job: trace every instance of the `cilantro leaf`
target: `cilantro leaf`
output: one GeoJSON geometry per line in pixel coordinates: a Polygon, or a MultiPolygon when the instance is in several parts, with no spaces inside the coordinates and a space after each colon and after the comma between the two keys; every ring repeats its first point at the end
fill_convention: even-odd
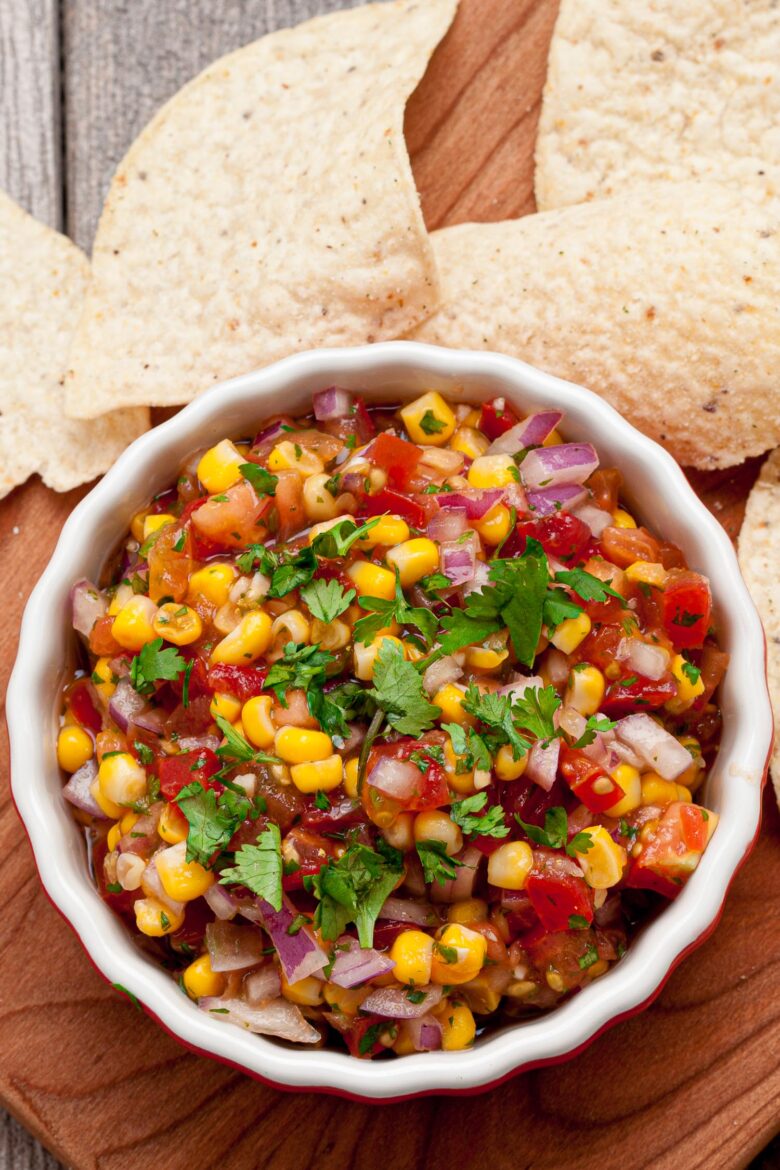
{"type": "Polygon", "coordinates": [[[427,839],[416,842],[416,849],[423,868],[425,882],[430,884],[435,881],[442,885],[456,877],[458,867],[462,867],[464,863],[447,854],[444,842],[432,839],[427,839]]]}
{"type": "Polygon", "coordinates": [[[467,772],[475,769],[489,771],[492,766],[492,757],[484,738],[471,728],[453,723],[447,723],[440,726],[450,735],[453,749],[457,758],[456,765],[456,772],[467,772]]]}
{"type": "Polygon", "coordinates": [[[701,675],[701,669],[691,662],[687,660],[685,660],[682,665],[682,673],[694,687],[698,681],[701,675]]]}
{"type": "Polygon", "coordinates": [[[321,579],[312,581],[301,589],[301,596],[315,618],[326,624],[331,622],[346,610],[355,596],[355,589],[344,590],[337,580],[326,581],[321,579]]]}
{"type": "Polygon", "coordinates": [[[561,700],[553,686],[549,686],[542,688],[528,687],[524,694],[515,698],[512,707],[512,715],[516,725],[530,732],[540,740],[552,739],[557,734],[553,719],[553,715],[561,705],[561,700]]]}
{"type": "Polygon", "coordinates": [[[259,465],[251,462],[239,464],[239,470],[244,479],[250,483],[260,497],[267,496],[274,496],[278,482],[278,477],[259,465]]]}
{"type": "Polygon", "coordinates": [[[252,807],[248,799],[239,797],[235,793],[227,791],[221,794],[219,801],[214,790],[203,786],[198,780],[180,790],[175,799],[188,822],[186,858],[188,862],[194,860],[208,867],[214,853],[223,851],[229,843],[238,826],[248,815],[252,807]]]}
{"type": "Polygon", "coordinates": [[[235,865],[222,871],[220,879],[221,884],[242,884],[269,903],[277,912],[282,906],[282,887],[283,865],[281,851],[280,829],[276,823],[270,822],[267,827],[259,836],[256,845],[249,844],[243,845],[235,854],[235,865]]]}
{"type": "Polygon", "coordinates": [[[382,517],[375,517],[363,524],[357,525],[352,519],[345,517],[325,531],[318,534],[312,543],[311,547],[316,554],[325,558],[332,559],[344,557],[354,543],[365,535],[377,525],[382,517]]]}
{"type": "Polygon", "coordinates": [[[585,970],[596,963],[599,959],[598,952],[594,944],[590,943],[588,946],[584,954],[578,958],[578,964],[581,969],[585,970]]]}
{"type": "Polygon", "coordinates": [[[585,729],[583,733],[572,745],[573,748],[578,749],[585,747],[594,741],[597,732],[605,732],[610,730],[616,726],[616,721],[610,720],[607,716],[591,715],[587,720],[585,729]]]}
{"type": "Polygon", "coordinates": [[[512,746],[514,759],[519,759],[526,754],[531,745],[528,740],[519,734],[513,715],[511,696],[497,693],[482,693],[475,684],[470,683],[463,701],[463,708],[492,729],[491,744],[494,751],[505,742],[512,746]]]}
{"type": "Polygon", "coordinates": [[[583,611],[581,607],[574,602],[562,588],[549,588],[545,597],[543,608],[543,622],[549,632],[566,620],[579,616],[583,611]]]}
{"type": "Polygon", "coordinates": [[[424,413],[419,422],[420,429],[427,435],[437,434],[443,431],[446,425],[445,422],[437,418],[432,410],[428,409],[424,413]]]}
{"type": "Polygon", "coordinates": [[[584,600],[592,600],[598,602],[605,602],[609,596],[616,598],[625,604],[625,599],[611,587],[611,580],[605,582],[583,569],[576,568],[571,570],[562,570],[555,573],[554,581],[568,586],[573,589],[576,594],[584,600]]]}
{"type": "Polygon", "coordinates": [[[496,838],[506,837],[510,831],[505,822],[504,811],[501,805],[493,805],[483,815],[476,815],[484,809],[488,798],[487,792],[483,791],[474,794],[452,804],[450,810],[450,817],[469,836],[488,836],[496,838]]]}
{"type": "Polygon", "coordinates": [[[320,650],[318,644],[297,644],[291,641],[285,645],[283,658],[272,665],[266,677],[265,686],[274,691],[282,705],[287,706],[286,692],[291,689],[307,689],[312,683],[320,684],[325,682],[325,667],[336,660],[330,652],[320,650]]]}
{"type": "Polygon", "coordinates": [[[217,716],[215,721],[226,742],[217,748],[217,755],[226,762],[228,768],[240,763],[269,763],[274,764],[282,762],[279,758],[256,749],[222,716],[217,716]]]}
{"type": "Polygon", "coordinates": [[[325,692],[318,681],[310,682],[307,694],[307,701],[310,713],[321,725],[322,729],[334,738],[346,741],[350,734],[348,721],[372,717],[376,709],[375,703],[368,690],[353,680],[350,680],[325,692]]]}
{"type": "Polygon", "coordinates": [[[545,812],[545,824],[543,829],[523,821],[517,813],[514,817],[532,842],[553,849],[564,849],[569,856],[575,857],[577,853],[587,852],[594,844],[591,834],[586,830],[579,831],[568,843],[568,819],[565,809],[559,805],[545,812]]]}
{"type": "Polygon", "coordinates": [[[385,844],[381,853],[361,844],[352,844],[338,860],[327,862],[313,878],[312,889],[319,901],[314,920],[324,939],[331,941],[339,937],[349,922],[354,922],[357,927],[360,946],[366,949],[372,947],[374,926],[385,901],[395,887],[403,870],[403,855],[385,844]]]}
{"type": "Polygon", "coordinates": [[[423,690],[422,679],[415,667],[404,658],[402,648],[386,639],[381,646],[375,662],[373,679],[374,685],[369,692],[375,699],[379,707],[384,711],[391,726],[402,733],[417,737],[424,731],[432,727],[441,712],[440,708],[429,701],[423,690]]]}
{"type": "Polygon", "coordinates": [[[271,572],[271,583],[267,597],[272,598],[281,598],[294,589],[306,584],[311,580],[317,567],[317,558],[311,547],[306,546],[294,554],[276,554],[276,563],[271,572]]]}
{"type": "Polygon", "coordinates": [[[148,694],[153,690],[155,681],[175,680],[186,666],[186,661],[173,646],[163,649],[163,639],[159,637],[145,645],[132,661],[130,671],[130,681],[135,690],[140,694],[148,694]]]}
{"type": "MultiPolygon", "coordinates": [[[[441,627],[444,632],[440,633],[438,649],[425,662],[429,663],[437,658],[452,654],[464,647],[484,642],[489,636],[499,631],[503,624],[500,618],[488,616],[475,617],[462,609],[453,609],[451,613],[442,619],[441,627]]],[[[470,593],[469,601],[475,595],[470,593]]]]}
{"type": "Polygon", "coordinates": [[[581,930],[588,929],[590,924],[584,916],[573,914],[569,916],[568,923],[569,929],[574,930],[581,930]]]}
{"type": "Polygon", "coordinates": [[[437,620],[433,613],[424,607],[413,607],[408,604],[401,587],[399,573],[396,569],[395,596],[392,600],[368,596],[361,597],[358,602],[361,608],[371,611],[369,615],[356,621],[354,629],[354,640],[363,644],[369,644],[381,629],[390,625],[394,619],[401,625],[411,625],[419,629],[426,643],[430,644],[436,632],[437,620]]]}
{"type": "Polygon", "coordinates": [[[507,596],[501,607],[502,622],[508,627],[517,658],[523,665],[533,666],[542,626],[544,602],[549,581],[549,569],[546,555],[541,545],[533,539],[528,539],[523,556],[509,560],[494,560],[490,567],[490,580],[503,588],[507,596]]]}

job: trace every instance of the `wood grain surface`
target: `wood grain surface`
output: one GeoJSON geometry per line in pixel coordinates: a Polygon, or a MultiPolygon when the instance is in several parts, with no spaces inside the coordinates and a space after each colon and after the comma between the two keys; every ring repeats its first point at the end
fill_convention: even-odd
{"type": "MultiPolygon", "coordinates": [[[[485,1096],[469,1099],[430,1099],[379,1108],[312,1094],[290,1095],[265,1087],[214,1062],[190,1055],[101,982],[69,929],[46,902],[10,799],[6,746],[1,745],[0,772],[0,1100],[64,1162],[81,1170],[196,1170],[252,1168],[342,1170],[478,1168],[553,1170],[694,1170],[744,1167],[780,1125],[780,817],[767,797],[762,838],[732,887],[721,925],[712,938],[673,975],[657,1002],[643,1014],[614,1028],[569,1064],[519,1077],[485,1096]]],[[[519,215],[532,212],[532,151],[555,0],[461,0],[461,13],[408,108],[407,134],[428,225],[519,215]]],[[[207,60],[267,30],[339,4],[298,0],[64,0],[68,225],[87,248],[112,167],[153,108],[207,60]]],[[[56,497],[35,480],[0,504],[0,577],[5,587],[4,621],[0,624],[0,689],[4,695],[24,601],[50,554],[62,522],[84,491],[56,497]]],[[[690,476],[695,487],[734,537],[759,460],[732,471],[690,476]]],[[[0,157],[0,183],[14,174],[8,151],[0,157]]],[[[8,30],[0,0],[0,37],[8,30]]]]}

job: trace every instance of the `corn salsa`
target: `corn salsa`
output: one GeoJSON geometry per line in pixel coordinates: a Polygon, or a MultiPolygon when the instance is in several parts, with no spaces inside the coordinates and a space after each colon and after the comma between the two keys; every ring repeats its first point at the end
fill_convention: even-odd
{"type": "Polygon", "coordinates": [[[548,409],[523,417],[505,400],[455,404],[433,390],[402,406],[367,404],[355,394],[333,386],[314,394],[309,415],[271,417],[254,436],[222,437],[187,460],[175,481],[138,513],[99,583],[81,580],[72,587],[73,625],[80,638],[81,663],[65,690],[57,748],[66,797],[88,836],[94,877],[103,898],[205,1013],[255,1032],[302,1044],[336,1043],[360,1059],[468,1047],[491,1024],[535,1016],[601,977],[619,960],[637,927],[678,894],[703,855],[718,818],[696,800],[719,745],[717,690],[728,660],[717,644],[709,581],[626,507],[621,470],[603,466],[587,439],[564,441],[562,412],[548,409]]]}

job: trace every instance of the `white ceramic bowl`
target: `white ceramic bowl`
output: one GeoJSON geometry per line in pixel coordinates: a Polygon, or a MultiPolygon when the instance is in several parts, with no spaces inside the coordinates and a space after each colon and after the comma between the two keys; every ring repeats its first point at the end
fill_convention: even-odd
{"type": "Polygon", "coordinates": [[[8,693],[13,797],[28,832],[45,888],[107,980],[128,989],[169,1032],[188,1045],[280,1086],[325,1089],[358,1097],[388,1100],[430,1092],[475,1092],[523,1069],[571,1056],[607,1026],[652,1000],[675,964],[715,927],[730,881],[749,850],[759,828],[762,785],[771,741],[771,714],[766,691],[763,632],[724,531],[696,497],[671,457],[632,427],[599,397],[507,357],[398,342],[360,348],[310,351],[211,389],[175,417],[137,440],[76,509],[64,527],[54,555],[30,598],[23,620],[19,652],[8,693]],[[73,650],[68,597],[71,583],[82,576],[95,578],[134,514],[153,493],[169,483],[186,454],[226,435],[246,433],[270,413],[308,408],[312,392],[334,383],[364,393],[369,400],[400,400],[434,387],[452,398],[479,401],[502,394],[523,411],[556,406],[566,411],[564,435],[594,441],[604,465],[616,464],[626,472],[626,498],[636,514],[685,550],[689,563],[711,578],[721,641],[733,658],[721,692],[724,723],[721,752],[708,784],[705,801],[720,814],[720,824],[701,863],[682,893],[636,940],[613,970],[549,1015],[482,1037],[470,1051],[413,1055],[390,1062],[360,1062],[340,1052],[296,1050],[217,1021],[185,998],[172,978],[136,948],[122,924],[103,903],[88,877],[82,836],[61,796],[62,778],[54,756],[60,691],[73,650]]]}

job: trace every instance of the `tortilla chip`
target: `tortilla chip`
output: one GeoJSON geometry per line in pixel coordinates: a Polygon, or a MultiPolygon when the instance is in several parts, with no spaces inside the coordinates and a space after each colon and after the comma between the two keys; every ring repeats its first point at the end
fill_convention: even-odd
{"type": "Polygon", "coordinates": [[[775,720],[775,743],[771,766],[771,773],[777,797],[780,804],[780,544],[777,539],[780,532],[780,450],[774,450],[766,460],[748,500],[745,517],[738,541],[740,567],[764,625],[767,647],[767,670],[770,694],[775,720]]]}
{"type": "Polygon", "coordinates": [[[91,424],[64,419],[62,381],[73,333],[80,313],[89,276],[89,264],[83,253],[64,237],[32,218],[6,195],[0,191],[0,499],[37,471],[47,485],[64,492],[105,472],[127,444],[149,427],[148,410],[116,411],[91,424]]]}
{"type": "Polygon", "coordinates": [[[680,462],[702,468],[726,467],[780,444],[780,303],[776,297],[780,272],[780,202],[770,208],[742,202],[737,192],[712,184],[657,185],[639,193],[501,223],[460,225],[432,234],[443,289],[439,311],[410,334],[414,339],[452,347],[499,350],[596,391],[621,411],[633,424],[668,448],[680,462]]]}
{"type": "Polygon", "coordinates": [[[780,194],[780,16],[774,0],[591,0],[563,0],[551,45],[536,151],[536,199],[541,211],[640,189],[650,180],[716,179],[759,199],[780,194]]]}
{"type": "Polygon", "coordinates": [[[118,402],[169,405],[187,402],[214,383],[309,347],[363,343],[398,336],[426,316],[437,303],[437,275],[403,136],[404,105],[452,19],[458,0],[398,0],[325,15],[292,29],[276,32],[216,62],[175,96],[148,125],[117,170],[100,223],[93,253],[93,278],[69,365],[66,408],[73,417],[95,417],[118,402]]]}

